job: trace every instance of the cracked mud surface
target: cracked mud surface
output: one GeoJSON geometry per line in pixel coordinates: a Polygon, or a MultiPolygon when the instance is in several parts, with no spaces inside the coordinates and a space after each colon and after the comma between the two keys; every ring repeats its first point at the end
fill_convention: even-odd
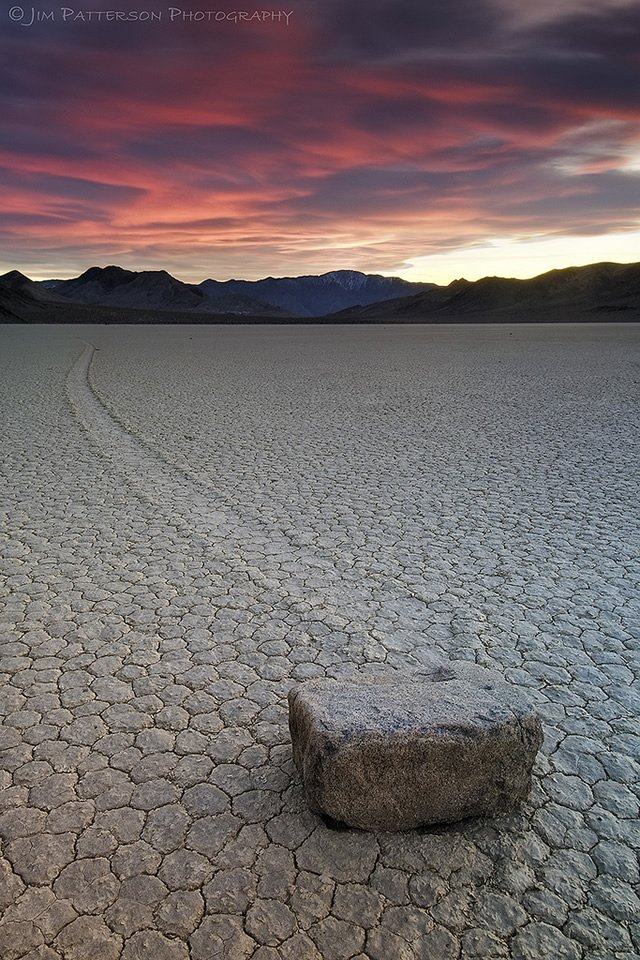
{"type": "Polygon", "coordinates": [[[639,846],[640,700],[639,329],[616,325],[499,328],[7,327],[2,328],[3,484],[2,572],[5,577],[0,643],[0,957],[4,960],[414,959],[631,960],[640,954],[639,846]],[[291,757],[286,708],[288,687],[306,678],[421,669],[436,657],[475,660],[529,690],[544,720],[545,736],[528,802],[509,816],[402,834],[331,830],[307,810],[291,757]]]}

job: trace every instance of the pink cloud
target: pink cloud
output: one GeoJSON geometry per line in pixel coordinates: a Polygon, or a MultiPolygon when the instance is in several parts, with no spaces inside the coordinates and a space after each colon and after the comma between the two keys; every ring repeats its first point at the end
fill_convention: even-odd
{"type": "MultiPolygon", "coordinates": [[[[95,33],[93,45],[40,39],[26,69],[23,38],[8,37],[3,118],[6,141],[0,152],[4,186],[0,195],[6,217],[4,239],[14,250],[60,250],[83,261],[104,250],[127,251],[129,266],[158,257],[158,266],[205,262],[207,249],[237,276],[276,271],[288,258],[310,270],[329,265],[331,255],[389,267],[435,246],[474,241],[497,231],[583,229],[634,217],[633,177],[620,172],[638,136],[639,102],[627,91],[624,65],[582,56],[552,57],[544,47],[520,57],[476,49],[472,35],[460,49],[421,57],[399,27],[390,56],[379,55],[385,37],[365,38],[351,58],[334,56],[321,47],[316,23],[311,18],[283,31],[226,34],[224,43],[196,31],[173,34],[135,53],[95,33]],[[597,84],[588,80],[595,63],[600,73],[597,84]],[[615,89],[622,91],[619,98],[603,95],[615,89]]],[[[440,27],[453,27],[444,10],[440,27]]]]}

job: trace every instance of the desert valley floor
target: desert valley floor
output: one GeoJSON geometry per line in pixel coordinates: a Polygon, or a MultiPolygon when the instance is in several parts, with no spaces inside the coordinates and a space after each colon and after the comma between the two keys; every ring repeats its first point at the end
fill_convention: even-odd
{"type": "Polygon", "coordinates": [[[638,881],[640,766],[640,324],[532,326],[4,326],[0,332],[4,422],[2,572],[6,575],[0,655],[0,958],[37,960],[414,960],[633,960],[640,952],[638,881]],[[401,834],[333,829],[308,811],[291,757],[285,697],[292,684],[309,678],[419,671],[436,658],[472,660],[492,668],[534,697],[546,729],[529,800],[512,814],[401,834]]]}

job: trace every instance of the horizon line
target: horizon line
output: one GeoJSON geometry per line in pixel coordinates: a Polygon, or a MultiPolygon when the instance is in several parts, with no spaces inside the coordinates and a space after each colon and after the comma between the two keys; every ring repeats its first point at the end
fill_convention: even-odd
{"type": "MultiPolygon", "coordinates": [[[[272,274],[253,280],[236,277],[231,277],[225,280],[219,280],[209,275],[202,280],[195,282],[182,279],[163,267],[135,269],[110,262],[103,266],[94,263],[68,277],[50,275],[39,279],[35,279],[19,267],[11,267],[0,276],[4,276],[14,271],[18,272],[32,282],[37,283],[56,281],[64,282],[77,279],[92,269],[106,270],[110,267],[137,274],[148,273],[164,273],[173,279],[188,286],[198,286],[210,280],[219,283],[239,282],[244,283],[258,283],[268,280],[291,280],[309,278],[318,278],[338,273],[350,273],[368,277],[377,277],[393,280],[401,280],[409,284],[416,285],[447,287],[454,283],[468,280],[465,276],[456,277],[447,283],[440,283],[428,280],[410,280],[396,273],[370,273],[353,268],[340,268],[318,273],[310,273],[276,276],[272,274]]],[[[572,263],[561,267],[554,267],[526,277],[509,276],[504,274],[488,274],[466,282],[473,283],[488,279],[518,280],[523,281],[532,280],[550,273],[607,265],[616,266],[629,266],[640,264],[640,260],[621,261],[615,260],[599,260],[583,264],[572,263]]]]}

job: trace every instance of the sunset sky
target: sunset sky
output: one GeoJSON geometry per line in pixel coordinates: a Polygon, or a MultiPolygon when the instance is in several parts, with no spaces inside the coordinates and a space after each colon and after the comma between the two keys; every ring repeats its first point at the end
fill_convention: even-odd
{"type": "Polygon", "coordinates": [[[279,8],[150,2],[61,6],[41,0],[16,5],[2,0],[0,40],[0,273],[16,267],[35,279],[75,276],[89,266],[115,263],[130,269],[165,269],[184,281],[293,275],[348,268],[444,283],[461,276],[532,276],[551,268],[604,260],[640,262],[640,2],[636,0],[319,0],[292,0],[279,8]],[[134,12],[146,22],[123,19],[134,12]]]}

